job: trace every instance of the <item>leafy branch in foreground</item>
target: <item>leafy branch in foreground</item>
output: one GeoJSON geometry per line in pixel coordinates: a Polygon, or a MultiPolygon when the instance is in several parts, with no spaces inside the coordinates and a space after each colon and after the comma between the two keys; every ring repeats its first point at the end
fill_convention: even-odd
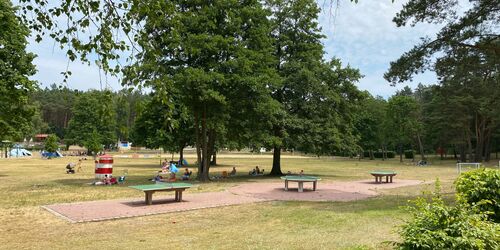
{"type": "Polygon", "coordinates": [[[486,214],[480,212],[474,207],[466,203],[460,202],[453,206],[446,205],[439,193],[439,179],[436,183],[436,191],[429,202],[425,197],[420,197],[410,203],[414,204],[406,208],[411,215],[411,219],[406,222],[399,230],[401,238],[401,242],[390,242],[399,249],[498,249],[500,246],[500,225],[488,220],[486,214]]]}
{"type": "Polygon", "coordinates": [[[471,7],[461,15],[457,14],[460,7],[458,1],[454,0],[429,1],[425,0],[412,0],[405,4],[403,8],[396,16],[393,20],[398,27],[404,26],[410,23],[411,27],[419,23],[443,23],[444,27],[437,33],[435,38],[422,38],[421,42],[409,51],[405,53],[395,62],[391,62],[390,69],[384,75],[385,79],[394,84],[401,83],[412,79],[413,75],[423,72],[429,69],[433,69],[433,57],[438,59],[447,57],[460,48],[464,48],[478,52],[482,54],[490,54],[498,56],[500,53],[500,36],[497,23],[500,17],[500,2],[495,0],[471,1],[471,7]]]}

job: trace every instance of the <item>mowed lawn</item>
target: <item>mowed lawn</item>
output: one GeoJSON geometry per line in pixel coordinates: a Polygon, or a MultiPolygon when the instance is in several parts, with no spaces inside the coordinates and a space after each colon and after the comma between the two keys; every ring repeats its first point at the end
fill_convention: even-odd
{"type": "MultiPolygon", "coordinates": [[[[308,174],[319,176],[326,182],[372,179],[368,172],[375,170],[395,170],[399,175],[395,178],[425,180],[431,184],[387,190],[380,196],[356,202],[268,202],[197,210],[108,221],[72,224],[44,210],[41,205],[108,199],[143,198],[143,192],[127,188],[127,185],[147,184],[160,164],[159,158],[115,158],[114,171],[115,176],[121,175],[127,169],[128,173],[126,185],[102,186],[92,186],[94,166],[92,159],[83,162],[83,173],[65,174],[65,165],[70,161],[76,162],[78,158],[74,157],[46,160],[37,158],[25,159],[0,159],[0,249],[69,249],[73,248],[142,249],[182,248],[203,249],[385,249],[391,247],[384,242],[398,239],[396,229],[408,215],[401,207],[406,205],[407,201],[421,195],[422,190],[433,190],[433,181],[438,177],[443,185],[443,192],[452,198],[453,192],[452,184],[457,175],[454,162],[436,160],[429,167],[415,167],[408,161],[401,165],[397,159],[386,161],[377,161],[337,158],[326,158],[291,156],[282,156],[282,170],[296,172],[302,169],[308,174]]],[[[272,161],[271,155],[231,154],[220,154],[218,158],[218,166],[211,168],[211,174],[216,175],[236,165],[238,177],[207,183],[195,183],[195,187],[187,191],[185,197],[194,192],[220,191],[240,183],[279,180],[271,177],[249,177],[247,172],[257,165],[269,172],[272,161]]],[[[194,155],[187,155],[187,159],[191,164],[195,160],[194,155]]]]}

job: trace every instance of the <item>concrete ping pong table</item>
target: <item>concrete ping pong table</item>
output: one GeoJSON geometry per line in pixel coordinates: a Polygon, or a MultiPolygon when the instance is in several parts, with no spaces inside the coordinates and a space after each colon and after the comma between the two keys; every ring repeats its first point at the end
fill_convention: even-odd
{"type": "Polygon", "coordinates": [[[321,180],[320,178],[312,176],[293,176],[289,175],[287,176],[282,176],[281,179],[285,180],[285,191],[288,191],[288,182],[297,182],[298,184],[298,192],[303,192],[304,188],[303,187],[303,183],[306,182],[312,182],[313,184],[313,191],[315,191],[317,186],[317,181],[321,180]]]}
{"type": "Polygon", "coordinates": [[[385,177],[386,177],[386,183],[392,183],[393,181],[393,176],[395,176],[398,174],[394,171],[374,171],[369,173],[375,177],[375,182],[378,183],[382,183],[382,178],[385,177]]]}
{"type": "Polygon", "coordinates": [[[131,188],[139,190],[144,191],[145,195],[145,201],[147,205],[151,205],[152,203],[152,197],[153,193],[157,192],[166,191],[175,191],[175,201],[180,202],[182,201],[182,192],[188,188],[190,188],[192,185],[188,183],[155,183],[157,184],[139,185],[133,186],[129,186],[129,188],[131,188]]]}

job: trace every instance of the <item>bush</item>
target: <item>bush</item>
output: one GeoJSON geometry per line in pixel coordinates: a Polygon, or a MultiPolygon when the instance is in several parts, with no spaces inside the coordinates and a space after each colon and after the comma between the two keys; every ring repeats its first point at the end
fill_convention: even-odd
{"type": "Polygon", "coordinates": [[[405,150],[404,153],[405,159],[413,159],[415,154],[415,151],[413,150],[405,150]]]}
{"type": "Polygon", "coordinates": [[[414,218],[402,227],[400,234],[402,238],[402,242],[395,244],[401,249],[499,249],[500,245],[500,239],[499,235],[500,229],[500,225],[486,220],[484,215],[476,214],[464,204],[460,204],[456,206],[450,207],[443,204],[442,200],[435,200],[431,203],[427,203],[421,198],[416,202],[416,206],[412,212],[414,218]]]}
{"type": "Polygon", "coordinates": [[[446,206],[443,201],[439,196],[435,196],[430,203],[421,197],[412,202],[416,205],[407,208],[412,215],[412,219],[402,226],[400,230],[401,242],[393,243],[400,249],[499,249],[500,245],[500,224],[495,223],[487,220],[485,214],[477,214],[468,204],[460,203],[455,206],[446,206]]]}
{"type": "Polygon", "coordinates": [[[482,212],[486,213],[491,221],[500,222],[500,171],[492,169],[480,169],[478,170],[469,171],[460,175],[460,176],[455,183],[456,187],[458,201],[461,202],[466,203],[482,212]]]}
{"type": "Polygon", "coordinates": [[[58,138],[56,135],[52,134],[48,136],[45,142],[44,149],[45,151],[53,153],[57,151],[58,149],[58,138]]]}

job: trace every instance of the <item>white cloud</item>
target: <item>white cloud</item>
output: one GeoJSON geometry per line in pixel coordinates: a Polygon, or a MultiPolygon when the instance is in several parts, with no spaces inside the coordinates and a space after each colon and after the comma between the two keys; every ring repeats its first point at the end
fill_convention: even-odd
{"type": "Polygon", "coordinates": [[[434,73],[428,73],[415,77],[415,81],[393,87],[383,78],[383,74],[388,68],[390,62],[396,60],[399,56],[419,42],[420,37],[435,35],[440,27],[436,25],[426,24],[420,24],[415,27],[406,27],[398,28],[391,20],[402,7],[403,3],[399,1],[393,3],[388,0],[371,1],[363,0],[356,4],[349,1],[341,1],[334,18],[328,9],[321,12],[320,23],[327,38],[323,40],[327,54],[327,58],[336,57],[340,58],[344,64],[349,64],[355,68],[359,68],[365,78],[360,81],[359,88],[368,91],[374,95],[391,96],[396,90],[408,85],[414,87],[420,82],[428,83],[436,83],[434,73]]]}
{"type": "Polygon", "coordinates": [[[58,47],[51,39],[46,38],[40,43],[36,43],[32,37],[29,40],[28,50],[36,54],[37,58],[33,61],[37,68],[37,73],[33,76],[31,78],[38,81],[41,87],[47,87],[54,83],[58,85],[66,85],[70,88],[82,90],[93,89],[99,89],[108,87],[114,90],[122,89],[117,77],[107,76],[94,64],[88,65],[78,61],[70,62],[66,56],[65,52],[58,47]],[[72,72],[72,74],[66,84],[63,84],[64,76],[60,73],[68,70],[72,72]],[[99,73],[101,73],[101,77],[99,77],[99,73]]]}

